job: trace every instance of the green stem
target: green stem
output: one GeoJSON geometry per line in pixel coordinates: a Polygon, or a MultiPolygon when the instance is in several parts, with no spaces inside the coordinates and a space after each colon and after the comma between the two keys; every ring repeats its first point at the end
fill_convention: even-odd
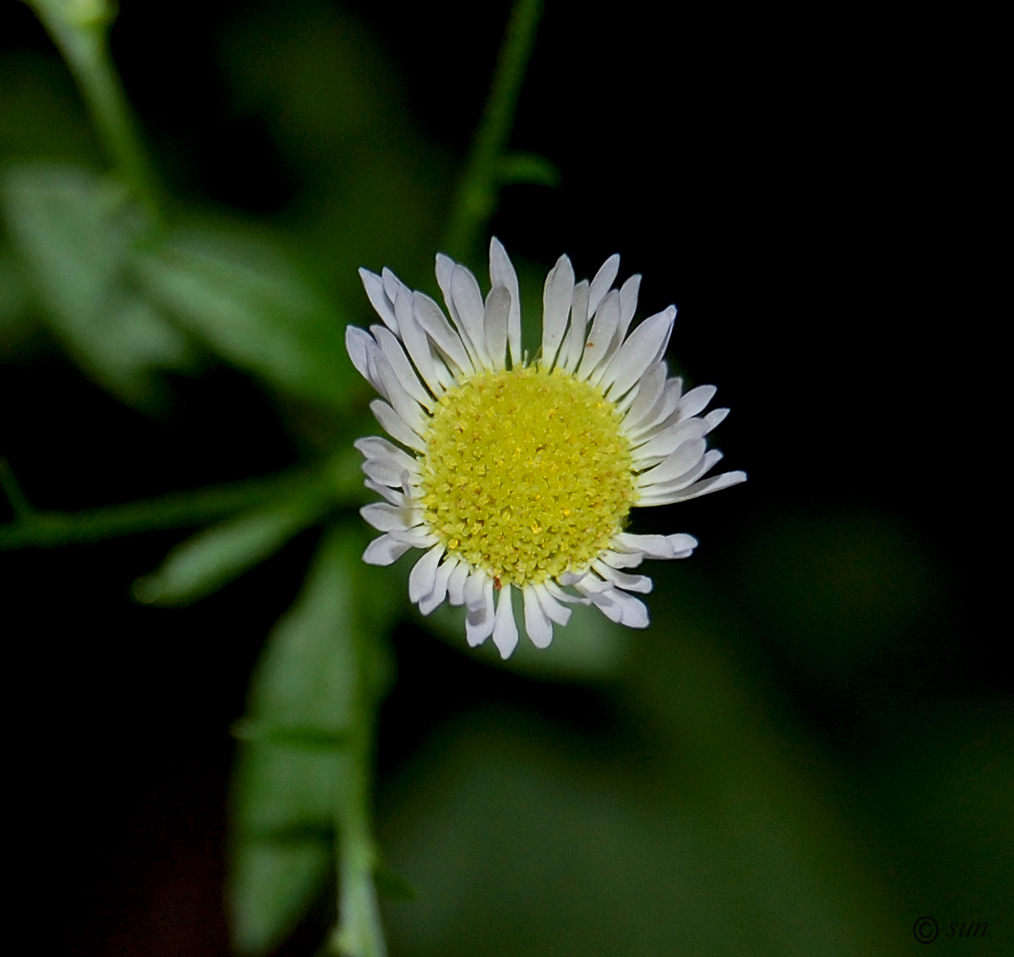
{"type": "Polygon", "coordinates": [[[338,811],[339,836],[338,841],[339,911],[340,924],[332,940],[332,949],[343,957],[385,957],[386,949],[374,880],[377,855],[372,837],[369,810],[369,748],[355,746],[349,757],[348,791],[344,796],[338,811]]]}
{"type": "MultiPolygon", "coordinates": [[[[0,550],[28,547],[46,547],[101,541],[109,538],[161,529],[178,528],[202,524],[228,516],[284,494],[288,488],[293,495],[302,494],[309,485],[326,484],[333,489],[335,505],[352,506],[362,501],[357,464],[360,457],[353,450],[315,469],[275,475],[228,485],[216,486],[120,505],[78,512],[34,511],[22,497],[11,505],[16,509],[16,521],[0,528],[0,550]]],[[[8,478],[14,478],[7,466],[8,478]]]]}
{"type": "Polygon", "coordinates": [[[356,654],[356,681],[353,708],[353,729],[348,745],[346,786],[339,798],[337,809],[339,902],[339,925],[332,937],[331,946],[334,953],[347,957],[385,957],[386,949],[375,884],[377,853],[372,834],[372,821],[370,812],[372,752],[377,712],[382,692],[379,679],[377,657],[380,653],[374,632],[367,628],[355,628],[356,654]]]}
{"type": "Polygon", "coordinates": [[[110,157],[139,200],[154,218],[157,214],[157,190],[146,152],[141,143],[124,90],[110,58],[108,44],[108,29],[115,15],[109,0],[26,0],[33,8],[68,65],[110,157]]]}
{"type": "Polygon", "coordinates": [[[493,212],[500,180],[500,165],[510,136],[519,95],[533,47],[542,9],[542,0],[515,0],[493,79],[491,92],[481,122],[474,139],[449,226],[444,249],[453,258],[464,259],[471,252],[480,228],[493,212]]]}

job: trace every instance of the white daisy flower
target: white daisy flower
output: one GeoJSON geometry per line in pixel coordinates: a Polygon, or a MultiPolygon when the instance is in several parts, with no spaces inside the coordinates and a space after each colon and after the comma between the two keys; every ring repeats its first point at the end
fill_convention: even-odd
{"type": "Polygon", "coordinates": [[[519,643],[513,593],[520,593],[525,631],[539,649],[550,645],[554,624],[566,625],[571,613],[567,603],[595,604],[611,621],[642,629],[650,623],[646,606],[631,594],[651,591],[651,579],[626,572],[646,559],[688,558],[698,542],[689,534],[641,535],[624,532],[630,509],[688,500],[745,481],[742,470],[703,478],[723,455],[707,448],[706,435],[726,417],[727,408],[702,414],[717,389],[703,385],[684,393],[681,378],[670,378],[663,358],[677,311],[671,306],[628,331],[635,313],[640,276],[632,276],[616,290],[619,256],[610,256],[592,280],[576,282],[570,259],[563,255],[548,275],[544,286],[542,343],[538,358],[530,363],[522,353],[518,277],[501,243],[493,238],[490,248],[491,291],[484,299],[473,273],[440,253],[436,258],[436,274],[451,320],[431,297],[408,288],[387,268],[379,275],[360,269],[367,295],[384,325],[346,329],[346,345],[355,367],[383,397],[370,403],[375,416],[391,438],[366,437],[354,443],[365,458],[366,485],[385,499],[361,508],[365,521],[384,534],[372,541],[362,556],[367,563],[387,566],[411,548],[426,550],[409,575],[409,598],[427,615],[445,601],[467,607],[466,638],[471,647],[491,637],[505,659],[519,643]]]}

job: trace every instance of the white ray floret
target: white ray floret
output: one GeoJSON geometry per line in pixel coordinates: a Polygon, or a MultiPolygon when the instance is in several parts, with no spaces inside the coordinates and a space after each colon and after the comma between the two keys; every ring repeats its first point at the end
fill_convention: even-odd
{"type": "Polygon", "coordinates": [[[634,275],[615,290],[620,257],[609,257],[591,281],[576,279],[569,257],[561,256],[544,283],[541,349],[533,363],[522,358],[519,278],[503,246],[494,238],[489,255],[490,292],[484,297],[474,274],[445,255],[436,256],[436,275],[448,313],[427,295],[409,289],[387,268],[379,275],[360,269],[365,292],[383,324],[346,330],[347,347],[354,366],[381,395],[370,407],[391,439],[373,436],[357,440],[368,487],[384,499],[361,508],[362,517],[380,533],[362,556],[367,563],[387,566],[413,548],[424,550],[409,576],[409,598],[426,615],[445,602],[466,608],[465,637],[471,647],[491,638],[505,659],[519,641],[518,618],[535,647],[548,647],[555,627],[567,625],[573,603],[594,605],[612,621],[641,629],[649,624],[647,607],[635,594],[651,592],[651,578],[627,571],[650,559],[689,558],[698,542],[688,534],[640,535],[624,531],[630,509],[684,501],[745,481],[741,470],[707,477],[722,453],[707,448],[707,436],[729,412],[722,408],[703,414],[717,390],[705,385],[684,392],[681,379],[669,377],[664,357],[677,311],[672,306],[632,327],[641,278],[634,275]]]}

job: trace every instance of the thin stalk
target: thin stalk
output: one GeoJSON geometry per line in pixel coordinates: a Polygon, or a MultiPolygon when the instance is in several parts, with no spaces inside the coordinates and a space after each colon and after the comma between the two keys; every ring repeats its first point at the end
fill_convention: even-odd
{"type": "Polygon", "coordinates": [[[333,953],[346,957],[386,957],[386,947],[380,915],[375,882],[378,855],[372,833],[371,797],[372,791],[372,743],[375,739],[377,713],[383,689],[378,666],[381,654],[374,630],[365,626],[353,628],[356,651],[356,673],[351,732],[346,759],[347,771],[336,809],[339,898],[339,925],[329,942],[333,953]]]}
{"type": "Polygon", "coordinates": [[[493,78],[491,92],[474,139],[459,188],[444,247],[446,252],[454,258],[463,259],[471,252],[480,228],[493,212],[501,179],[501,165],[513,125],[519,95],[534,44],[543,4],[542,0],[515,0],[493,78]]]}
{"type": "Polygon", "coordinates": [[[109,55],[108,32],[115,15],[112,4],[106,0],[26,0],[34,10],[67,63],[111,161],[151,216],[156,218],[158,206],[156,182],[119,77],[109,55]]]}
{"type": "MultiPolygon", "coordinates": [[[[363,496],[354,462],[358,456],[354,451],[327,462],[316,469],[288,472],[232,484],[216,486],[113,506],[75,512],[43,511],[33,510],[19,493],[19,502],[11,502],[16,511],[15,522],[0,527],[0,550],[28,547],[47,547],[101,541],[109,538],[161,529],[180,528],[202,524],[229,516],[291,491],[292,495],[302,495],[311,485],[326,484],[333,490],[334,505],[350,507],[361,503],[363,496]]],[[[13,478],[8,465],[4,470],[9,495],[13,478]]]]}
{"type": "MultiPolygon", "coordinates": [[[[339,926],[332,939],[333,952],[343,957],[386,957],[386,948],[374,880],[377,856],[371,830],[371,819],[369,811],[370,785],[370,748],[359,734],[348,758],[348,777],[337,814],[338,831],[339,926]]],[[[373,720],[368,725],[356,727],[358,731],[373,730],[373,720]]]]}

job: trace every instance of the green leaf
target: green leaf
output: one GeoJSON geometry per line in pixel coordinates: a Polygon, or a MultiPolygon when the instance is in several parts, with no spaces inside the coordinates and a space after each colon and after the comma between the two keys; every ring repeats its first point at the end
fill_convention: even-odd
{"type": "Polygon", "coordinates": [[[359,562],[359,548],[346,531],[334,530],[324,538],[299,598],[271,633],[251,685],[248,713],[251,727],[258,729],[251,742],[240,745],[233,797],[233,845],[229,899],[234,943],[239,954],[263,954],[274,948],[293,929],[323,887],[332,853],[336,806],[347,785],[351,758],[345,749],[323,745],[329,736],[338,745],[354,720],[357,653],[355,637],[353,573],[359,562]],[[310,748],[284,741],[286,728],[310,732],[320,747],[310,748]]]}
{"type": "Polygon", "coordinates": [[[155,572],[134,581],[133,596],[140,602],[164,606],[186,605],[214,592],[275,552],[300,531],[314,522],[326,508],[325,496],[317,493],[270,503],[201,531],[174,548],[155,572]]]}
{"type": "Polygon", "coordinates": [[[147,292],[172,313],[181,324],[229,362],[257,376],[279,390],[325,405],[342,407],[356,385],[354,372],[344,349],[344,322],[309,286],[275,246],[237,235],[195,229],[177,232],[170,240],[136,259],[137,278],[147,292]]]}
{"type": "Polygon", "coordinates": [[[560,183],[561,173],[558,167],[546,158],[534,153],[520,152],[511,152],[500,158],[497,168],[497,177],[502,184],[515,184],[522,183],[555,187],[560,183]]]}
{"type": "Polygon", "coordinates": [[[186,337],[131,287],[127,267],[134,245],[148,228],[118,182],[69,165],[27,164],[9,168],[0,181],[0,205],[14,249],[24,264],[34,295],[50,327],[71,355],[94,380],[126,402],[136,405],[147,405],[157,384],[151,370],[158,368],[187,369],[193,361],[186,337]]]}
{"type": "Polygon", "coordinates": [[[294,927],[327,879],[331,855],[328,848],[320,843],[285,844],[262,841],[245,841],[235,849],[233,863],[233,884],[230,902],[234,944],[237,954],[265,954],[294,927]]]}

